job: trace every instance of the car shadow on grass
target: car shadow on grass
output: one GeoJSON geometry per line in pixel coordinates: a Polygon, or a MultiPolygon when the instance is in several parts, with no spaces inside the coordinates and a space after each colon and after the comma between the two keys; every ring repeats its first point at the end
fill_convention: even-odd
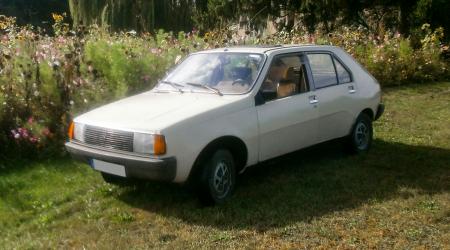
{"type": "Polygon", "coordinates": [[[384,141],[378,139],[373,142],[373,148],[369,154],[358,156],[351,156],[344,154],[340,142],[330,142],[289,154],[251,168],[239,177],[237,190],[231,200],[222,206],[210,207],[201,207],[193,195],[181,187],[174,185],[159,183],[141,183],[122,192],[118,198],[132,206],[150,212],[179,219],[186,223],[216,227],[223,229],[242,228],[263,231],[275,227],[282,227],[296,222],[307,221],[335,212],[342,211],[360,206],[365,203],[378,202],[400,197],[407,198],[415,194],[410,191],[432,194],[450,191],[450,149],[416,146],[384,141]]]}

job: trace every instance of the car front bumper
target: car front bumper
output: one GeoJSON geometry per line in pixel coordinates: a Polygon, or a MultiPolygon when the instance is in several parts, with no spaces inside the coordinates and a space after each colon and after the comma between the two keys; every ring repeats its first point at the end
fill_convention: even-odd
{"type": "Polygon", "coordinates": [[[72,141],[65,143],[66,150],[72,155],[70,156],[75,159],[89,164],[94,159],[124,166],[126,175],[126,177],[140,178],[143,179],[167,181],[173,181],[176,174],[176,161],[175,157],[171,157],[159,159],[147,157],[143,157],[130,154],[108,151],[86,145],[72,141]]]}

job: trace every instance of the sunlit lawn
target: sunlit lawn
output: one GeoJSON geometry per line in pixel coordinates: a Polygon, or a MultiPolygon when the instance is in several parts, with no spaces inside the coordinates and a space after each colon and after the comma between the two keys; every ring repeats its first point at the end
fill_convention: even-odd
{"type": "Polygon", "coordinates": [[[431,83],[386,89],[383,97],[387,110],[381,120],[375,123],[375,139],[371,153],[363,156],[349,156],[343,153],[339,142],[328,143],[294,153],[253,168],[240,177],[239,186],[232,200],[223,206],[202,208],[191,193],[176,185],[140,182],[128,187],[116,187],[104,183],[99,174],[88,167],[65,158],[38,162],[17,161],[0,163],[0,248],[122,248],[291,248],[384,248],[406,249],[420,247],[441,249],[450,246],[450,83],[431,83]]]}

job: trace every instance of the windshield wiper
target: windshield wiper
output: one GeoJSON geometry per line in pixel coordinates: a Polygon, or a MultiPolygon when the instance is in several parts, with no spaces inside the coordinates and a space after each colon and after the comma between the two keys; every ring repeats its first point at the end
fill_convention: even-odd
{"type": "Polygon", "coordinates": [[[217,88],[211,87],[205,84],[196,83],[186,82],[188,83],[184,83],[191,86],[199,87],[210,90],[211,91],[219,95],[219,96],[223,96],[223,95],[217,88]]]}
{"type": "Polygon", "coordinates": [[[169,81],[160,81],[160,83],[168,84],[172,86],[174,88],[181,93],[185,93],[184,92],[181,87],[184,87],[184,85],[177,83],[169,81]]]}

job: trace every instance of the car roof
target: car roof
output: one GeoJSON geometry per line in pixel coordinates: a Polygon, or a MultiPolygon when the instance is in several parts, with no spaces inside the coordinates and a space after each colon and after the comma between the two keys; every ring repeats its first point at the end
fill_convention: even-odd
{"type": "Polygon", "coordinates": [[[247,45],[237,46],[225,47],[213,49],[202,51],[196,53],[210,53],[221,52],[252,53],[257,53],[264,54],[262,53],[268,54],[273,52],[277,52],[285,50],[291,50],[296,48],[300,49],[304,48],[308,48],[308,50],[315,50],[313,49],[322,50],[326,49],[328,50],[334,48],[334,46],[326,45],[303,44],[297,44],[293,45],[247,45]]]}

